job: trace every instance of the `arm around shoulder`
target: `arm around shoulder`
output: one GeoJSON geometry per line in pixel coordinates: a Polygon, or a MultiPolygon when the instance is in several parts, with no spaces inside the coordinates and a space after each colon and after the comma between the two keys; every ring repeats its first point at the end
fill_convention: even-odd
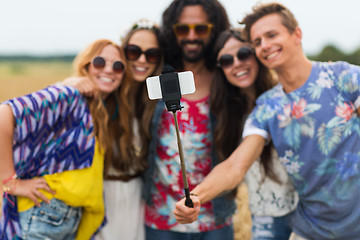
{"type": "Polygon", "coordinates": [[[75,88],[83,95],[88,97],[92,97],[96,96],[96,86],[94,82],[88,77],[70,77],[68,78],[67,78],[61,83],[65,86],[71,86],[75,88]]]}

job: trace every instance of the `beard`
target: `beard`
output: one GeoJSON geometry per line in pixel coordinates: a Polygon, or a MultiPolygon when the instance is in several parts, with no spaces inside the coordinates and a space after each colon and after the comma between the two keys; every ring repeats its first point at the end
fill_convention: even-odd
{"type": "Polygon", "coordinates": [[[209,43],[205,45],[204,41],[200,40],[182,40],[180,43],[181,50],[182,56],[183,59],[188,62],[195,63],[199,61],[204,58],[205,54],[205,53],[209,47],[209,43]],[[190,51],[186,51],[185,52],[184,47],[187,44],[197,44],[201,46],[202,47],[198,50],[190,51]]]}

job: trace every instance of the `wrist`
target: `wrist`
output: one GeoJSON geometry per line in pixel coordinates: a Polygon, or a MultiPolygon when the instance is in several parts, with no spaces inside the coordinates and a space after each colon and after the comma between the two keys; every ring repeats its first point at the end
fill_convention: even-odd
{"type": "Polygon", "coordinates": [[[2,184],[6,184],[11,181],[17,179],[18,177],[16,173],[15,173],[8,178],[3,180],[2,183],[2,184]]]}
{"type": "MultiPolygon", "coordinates": [[[[190,196],[199,196],[195,193],[191,192],[190,193],[189,192],[190,196]]],[[[181,199],[185,198],[187,196],[183,195],[181,199]]]]}
{"type": "Polygon", "coordinates": [[[12,194],[14,191],[17,185],[18,179],[18,177],[16,173],[14,174],[10,177],[2,181],[3,188],[3,192],[8,194],[12,194]]]}

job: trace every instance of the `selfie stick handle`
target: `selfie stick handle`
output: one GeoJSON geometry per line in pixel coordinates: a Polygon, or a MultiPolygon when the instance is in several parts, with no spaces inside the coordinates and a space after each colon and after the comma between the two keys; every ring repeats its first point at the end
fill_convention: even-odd
{"type": "Polygon", "coordinates": [[[181,142],[179,130],[177,118],[176,111],[173,111],[174,120],[175,124],[177,139],[178,146],[179,152],[180,161],[181,165],[181,170],[183,179],[185,194],[185,205],[188,207],[193,208],[193,203],[190,197],[190,193],[188,183],[187,177],[185,164],[183,156],[183,151],[182,142],[181,142]]]}

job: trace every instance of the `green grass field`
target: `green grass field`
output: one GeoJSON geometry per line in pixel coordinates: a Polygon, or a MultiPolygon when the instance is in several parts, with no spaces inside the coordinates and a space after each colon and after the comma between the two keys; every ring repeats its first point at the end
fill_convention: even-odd
{"type": "Polygon", "coordinates": [[[12,61],[8,62],[0,62],[0,81],[1,85],[0,90],[0,102],[8,99],[14,97],[23,95],[38,90],[56,82],[61,81],[72,74],[72,66],[70,62],[52,61],[47,62],[29,61],[12,61]]]}

